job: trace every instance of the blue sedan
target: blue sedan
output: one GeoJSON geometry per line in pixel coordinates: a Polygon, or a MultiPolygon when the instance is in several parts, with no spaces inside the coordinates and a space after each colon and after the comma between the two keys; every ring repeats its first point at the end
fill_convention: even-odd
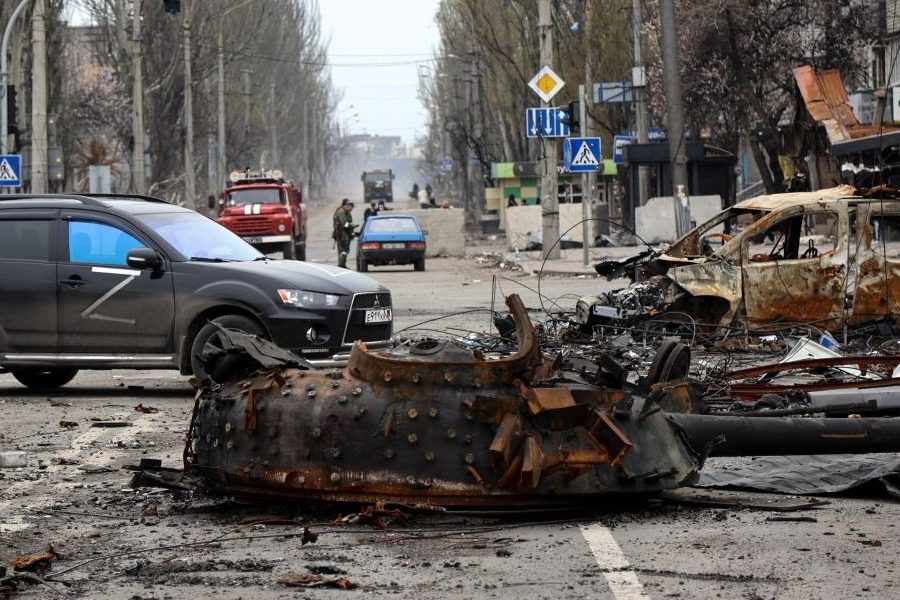
{"type": "Polygon", "coordinates": [[[368,218],[360,234],[357,247],[357,271],[366,272],[369,266],[413,264],[416,271],[424,271],[426,243],[424,231],[415,216],[398,214],[400,215],[376,215],[368,218]]]}

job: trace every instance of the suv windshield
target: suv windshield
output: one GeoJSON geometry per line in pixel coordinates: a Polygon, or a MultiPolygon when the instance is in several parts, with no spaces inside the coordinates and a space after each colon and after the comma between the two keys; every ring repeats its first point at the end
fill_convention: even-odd
{"type": "Polygon", "coordinates": [[[281,204],[281,190],[276,188],[260,188],[256,189],[244,189],[228,192],[226,198],[226,206],[232,206],[251,204],[281,204]]]}
{"type": "Polygon", "coordinates": [[[263,257],[255,248],[227,229],[213,221],[197,213],[173,212],[134,215],[154,231],[186,258],[204,260],[243,261],[256,260],[263,257]]]}

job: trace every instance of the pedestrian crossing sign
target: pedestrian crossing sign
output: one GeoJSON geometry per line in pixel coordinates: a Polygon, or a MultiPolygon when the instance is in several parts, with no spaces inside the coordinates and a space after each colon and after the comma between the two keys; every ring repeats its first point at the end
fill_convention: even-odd
{"type": "Polygon", "coordinates": [[[602,161],[601,148],[601,138],[567,138],[564,150],[565,169],[570,172],[595,172],[599,170],[602,161]]]}
{"type": "Polygon", "coordinates": [[[0,155],[0,187],[21,187],[21,155],[0,155]]]}

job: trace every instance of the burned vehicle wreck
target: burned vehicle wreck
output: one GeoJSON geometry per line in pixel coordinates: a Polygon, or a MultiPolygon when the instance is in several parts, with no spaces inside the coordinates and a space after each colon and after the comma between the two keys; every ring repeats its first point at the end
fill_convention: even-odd
{"type": "Polygon", "coordinates": [[[596,270],[610,279],[628,274],[634,282],[628,287],[600,295],[583,297],[577,303],[574,319],[581,329],[589,332],[597,325],[631,324],[644,318],[667,314],[686,314],[697,323],[752,329],[778,323],[808,323],[829,331],[880,321],[892,328],[900,312],[900,199],[861,198],[851,186],[843,186],[819,191],[762,196],[738,203],[687,233],[664,251],[648,250],[626,261],[606,261],[595,265],[596,270]]]}
{"type": "Polygon", "coordinates": [[[563,355],[542,352],[533,326],[519,297],[511,295],[507,301],[515,327],[516,351],[495,357],[434,339],[402,351],[371,351],[358,342],[346,367],[334,370],[311,370],[305,362],[259,340],[248,343],[239,340],[226,352],[231,365],[236,354],[261,368],[236,373],[225,383],[200,387],[185,443],[184,470],[175,475],[156,464],[142,463],[140,479],[198,488],[242,497],[365,504],[387,502],[453,507],[488,507],[565,506],[587,502],[607,494],[651,493],[694,484],[706,457],[726,455],[897,451],[900,447],[900,421],[889,419],[790,419],[717,416],[671,412],[692,404],[683,400],[684,386],[647,393],[628,384],[610,363],[571,363],[563,355]]]}

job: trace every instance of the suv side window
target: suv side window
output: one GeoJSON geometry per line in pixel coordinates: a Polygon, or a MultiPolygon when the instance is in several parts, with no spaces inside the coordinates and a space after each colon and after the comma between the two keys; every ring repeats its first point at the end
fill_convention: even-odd
{"type": "Polygon", "coordinates": [[[0,220],[0,259],[50,261],[50,243],[52,226],[57,222],[49,219],[41,220],[33,219],[29,220],[11,220],[0,220]]]}
{"type": "Polygon", "coordinates": [[[129,251],[135,248],[145,247],[145,244],[130,234],[114,226],[97,222],[72,220],[68,222],[68,249],[69,261],[73,263],[80,263],[127,266],[126,258],[129,251]]]}

